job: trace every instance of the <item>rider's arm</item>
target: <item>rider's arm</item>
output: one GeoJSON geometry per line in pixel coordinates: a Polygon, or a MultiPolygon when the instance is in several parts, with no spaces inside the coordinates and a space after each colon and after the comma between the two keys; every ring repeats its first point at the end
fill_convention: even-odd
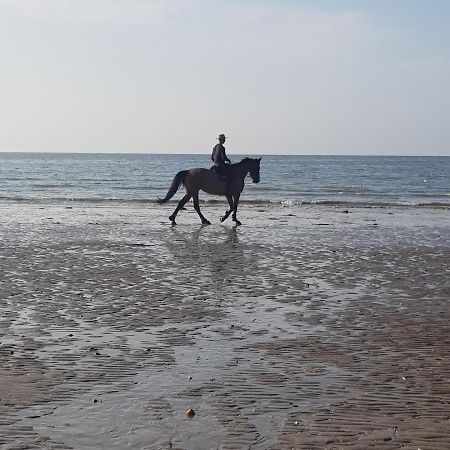
{"type": "Polygon", "coordinates": [[[217,150],[217,144],[213,149],[211,156],[211,160],[212,160],[214,164],[216,163],[217,155],[219,152],[217,150]]]}
{"type": "Polygon", "coordinates": [[[226,156],[225,149],[226,148],[222,147],[222,158],[224,162],[228,162],[230,165],[231,163],[230,159],[226,156]]]}

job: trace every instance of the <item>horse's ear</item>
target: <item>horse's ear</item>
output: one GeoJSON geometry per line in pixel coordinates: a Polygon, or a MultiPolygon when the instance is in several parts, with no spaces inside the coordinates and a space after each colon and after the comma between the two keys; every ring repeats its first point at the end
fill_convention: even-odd
{"type": "Polygon", "coordinates": [[[262,158],[259,158],[258,161],[261,161],[262,158]]]}

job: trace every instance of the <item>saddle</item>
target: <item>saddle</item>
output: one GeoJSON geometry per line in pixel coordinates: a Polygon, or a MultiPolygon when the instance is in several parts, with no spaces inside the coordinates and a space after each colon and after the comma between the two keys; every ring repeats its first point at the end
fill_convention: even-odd
{"type": "Polygon", "coordinates": [[[209,169],[214,172],[221,182],[227,182],[227,176],[223,173],[219,173],[216,169],[218,168],[215,166],[213,166],[209,169]]]}

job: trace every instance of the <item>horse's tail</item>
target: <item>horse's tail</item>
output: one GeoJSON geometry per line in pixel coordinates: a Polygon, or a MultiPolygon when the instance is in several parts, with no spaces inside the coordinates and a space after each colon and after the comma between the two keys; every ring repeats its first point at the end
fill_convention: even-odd
{"type": "Polygon", "coordinates": [[[156,201],[160,204],[166,203],[168,201],[173,197],[181,185],[182,184],[184,184],[186,176],[187,176],[188,172],[189,171],[186,170],[178,172],[174,178],[170,188],[166,195],[163,199],[160,198],[156,201]]]}

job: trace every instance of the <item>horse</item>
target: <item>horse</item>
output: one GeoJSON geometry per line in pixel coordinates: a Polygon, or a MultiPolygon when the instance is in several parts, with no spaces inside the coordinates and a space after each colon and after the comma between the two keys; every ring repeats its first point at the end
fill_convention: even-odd
{"type": "Polygon", "coordinates": [[[191,198],[193,198],[194,207],[202,222],[202,224],[209,225],[210,223],[203,215],[200,210],[199,201],[199,191],[201,190],[212,195],[216,195],[225,196],[229,204],[229,208],[221,218],[221,222],[225,221],[232,212],[232,219],[237,226],[242,224],[237,218],[237,210],[240,197],[245,185],[244,180],[248,174],[254,183],[259,183],[260,179],[260,163],[261,159],[244,158],[239,163],[227,165],[229,176],[229,188],[226,192],[226,182],[221,180],[218,174],[214,170],[202,168],[197,168],[181,171],[176,174],[170,187],[165,197],[156,201],[161,205],[169,201],[175,194],[181,185],[184,185],[186,193],[177,206],[173,213],[169,218],[174,227],[176,224],[176,217],[178,213],[191,198]]]}

